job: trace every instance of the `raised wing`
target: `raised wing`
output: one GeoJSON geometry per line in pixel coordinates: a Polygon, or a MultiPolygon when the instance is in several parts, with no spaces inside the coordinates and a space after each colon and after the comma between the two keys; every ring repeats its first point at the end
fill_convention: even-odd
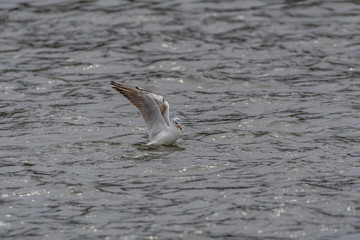
{"type": "Polygon", "coordinates": [[[149,96],[157,103],[160,110],[162,117],[163,115],[164,120],[168,126],[170,126],[169,111],[169,105],[165,98],[159,94],[158,94],[154,92],[136,87],[136,89],[140,90],[144,92],[149,96]]]}
{"type": "Polygon", "coordinates": [[[159,107],[158,99],[156,99],[148,93],[155,94],[141,89],[131,87],[112,81],[111,82],[113,88],[119,92],[125,97],[134,105],[137,107],[145,122],[148,129],[149,135],[151,140],[158,135],[161,131],[165,130],[168,126],[163,116],[162,111],[166,112],[166,108],[161,111],[161,107],[159,107]]]}

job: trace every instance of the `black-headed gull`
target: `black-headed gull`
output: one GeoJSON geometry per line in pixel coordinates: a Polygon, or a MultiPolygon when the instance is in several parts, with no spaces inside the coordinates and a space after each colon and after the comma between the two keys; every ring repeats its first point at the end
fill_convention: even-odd
{"type": "Polygon", "coordinates": [[[169,105],[165,98],[158,94],[154,92],[138,88],[139,87],[134,88],[117,82],[111,81],[111,85],[113,85],[113,88],[119,92],[125,97],[134,105],[137,107],[145,122],[148,129],[150,142],[146,145],[170,145],[175,143],[180,136],[182,130],[180,118],[174,118],[170,123],[169,114],[169,105]]]}

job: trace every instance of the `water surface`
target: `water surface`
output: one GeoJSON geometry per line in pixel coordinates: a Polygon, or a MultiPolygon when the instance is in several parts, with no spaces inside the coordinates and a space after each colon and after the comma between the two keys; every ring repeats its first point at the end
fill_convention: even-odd
{"type": "Polygon", "coordinates": [[[358,239],[360,235],[360,149],[359,145],[360,127],[359,111],[360,69],[360,4],[356,1],[144,1],[5,1],[0,6],[0,227],[0,239],[358,239]],[[147,136],[145,125],[135,107],[111,88],[110,80],[153,90],[164,95],[170,103],[172,117],[179,116],[185,126],[182,136],[174,147],[146,148],[147,136]]]}

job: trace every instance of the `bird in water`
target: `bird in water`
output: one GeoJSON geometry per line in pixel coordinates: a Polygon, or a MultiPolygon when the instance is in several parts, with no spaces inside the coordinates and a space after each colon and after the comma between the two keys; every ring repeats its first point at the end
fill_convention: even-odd
{"type": "Polygon", "coordinates": [[[111,85],[134,105],[137,107],[145,122],[148,130],[150,142],[146,145],[171,145],[175,143],[180,136],[182,130],[180,118],[175,118],[170,121],[169,116],[169,105],[163,96],[154,92],[136,87],[135,88],[124,84],[113,81],[111,81],[111,85]]]}

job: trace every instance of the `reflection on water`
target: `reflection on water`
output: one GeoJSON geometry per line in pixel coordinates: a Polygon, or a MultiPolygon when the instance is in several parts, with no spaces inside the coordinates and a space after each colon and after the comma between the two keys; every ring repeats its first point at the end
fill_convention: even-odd
{"type": "Polygon", "coordinates": [[[233,239],[350,239],[358,236],[359,162],[359,63],[358,14],[360,6],[356,1],[285,1],[273,3],[266,1],[97,1],[49,2],[4,0],[0,7],[0,92],[1,96],[0,109],[1,132],[0,141],[0,239],[7,239],[233,239]],[[173,146],[149,147],[146,126],[135,108],[110,88],[112,80],[153,90],[165,95],[170,104],[172,114],[181,118],[185,128],[177,144],[173,146]]]}

